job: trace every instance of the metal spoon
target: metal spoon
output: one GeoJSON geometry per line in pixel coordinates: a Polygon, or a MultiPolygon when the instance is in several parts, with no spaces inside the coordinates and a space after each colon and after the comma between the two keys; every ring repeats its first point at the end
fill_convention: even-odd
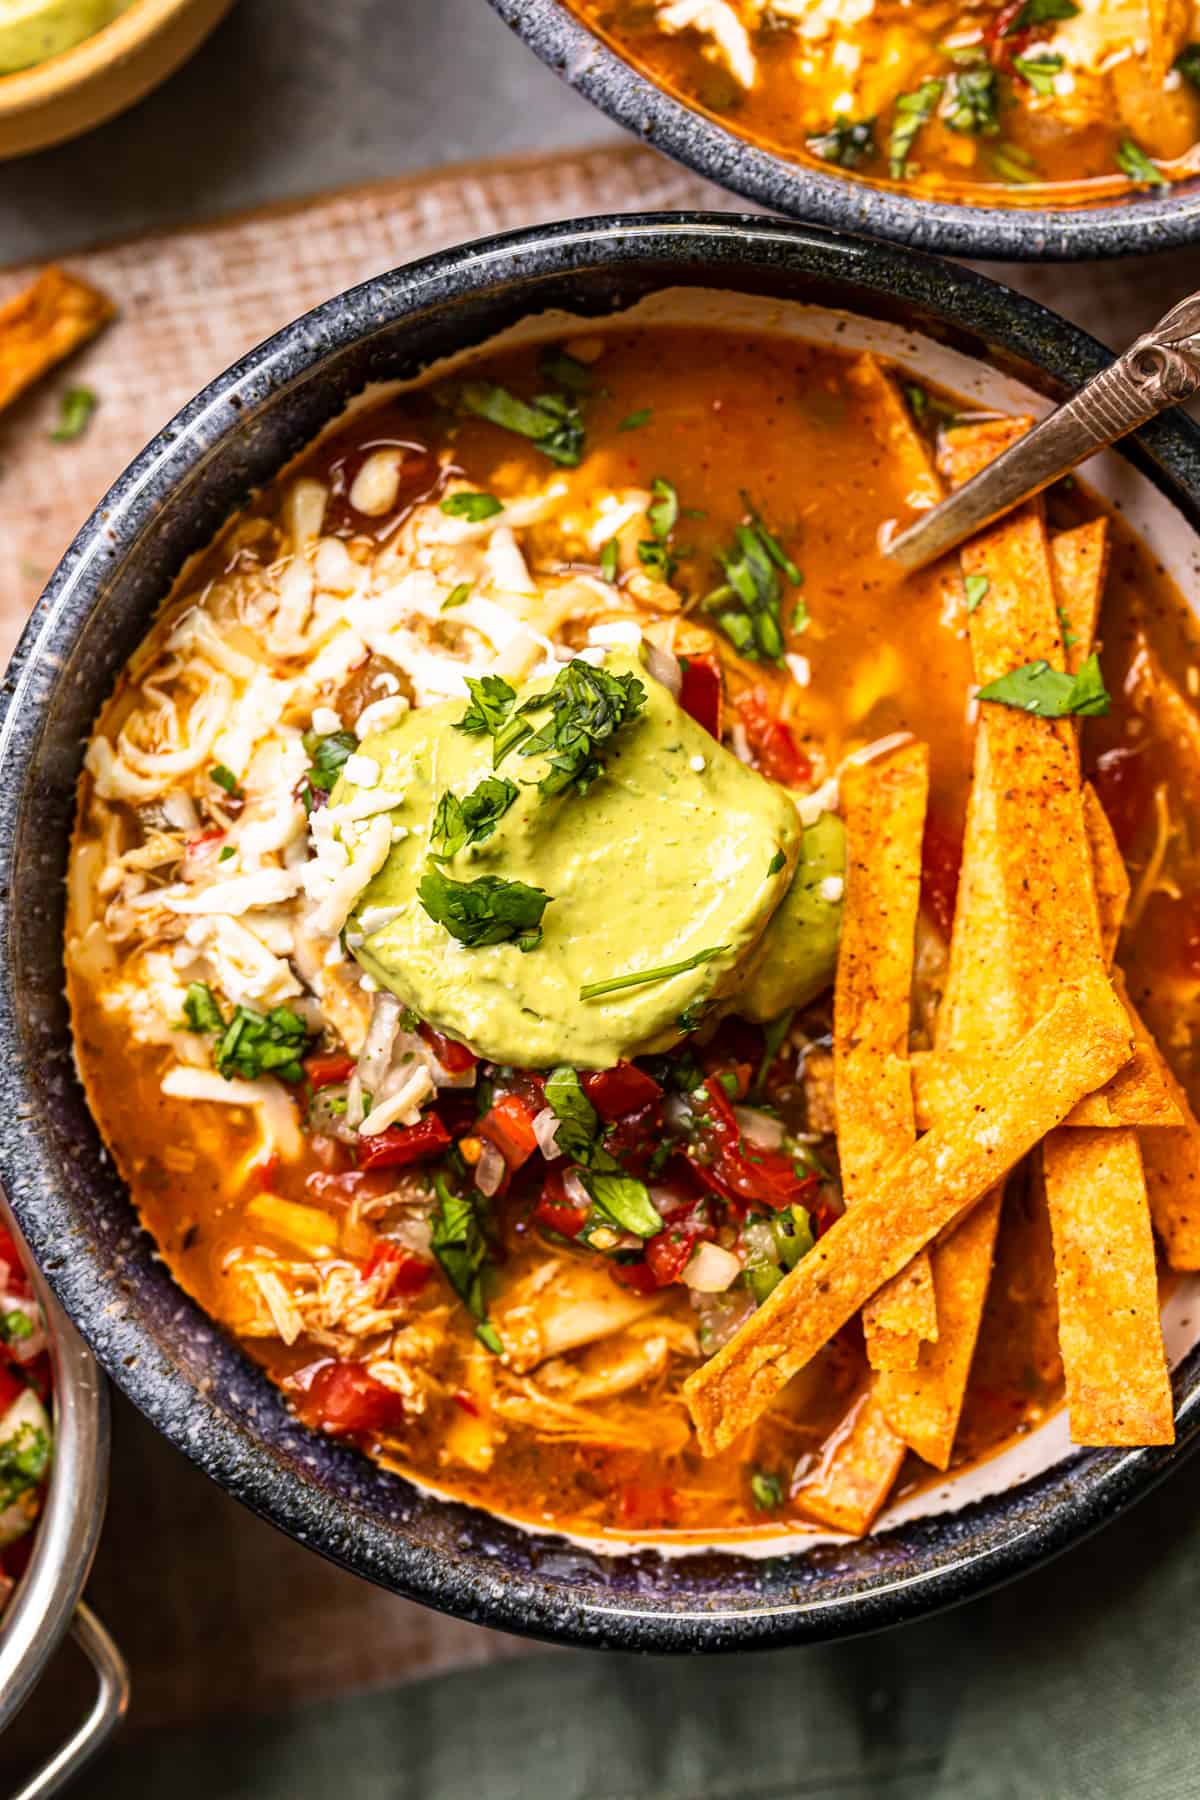
{"type": "Polygon", "coordinates": [[[922,568],[1019,504],[1038,493],[1092,455],[1164,411],[1200,392],[1200,296],[1197,292],[1179,303],[1122,355],[959,489],[885,546],[887,553],[908,571],[922,568]]]}

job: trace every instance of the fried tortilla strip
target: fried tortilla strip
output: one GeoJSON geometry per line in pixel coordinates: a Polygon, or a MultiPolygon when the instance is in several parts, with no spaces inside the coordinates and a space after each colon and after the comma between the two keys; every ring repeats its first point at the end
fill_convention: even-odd
{"type": "Polygon", "coordinates": [[[94,288],[53,266],[45,271],[30,288],[0,307],[0,410],[7,405],[35,381],[95,335],[116,311],[110,301],[94,288]]]}
{"type": "Polygon", "coordinates": [[[1146,1129],[1139,1135],[1153,1225],[1164,1245],[1169,1266],[1178,1271],[1200,1271],[1200,1127],[1188,1098],[1118,977],[1118,982],[1134,1031],[1135,1053],[1153,1058],[1159,1075],[1179,1115],[1178,1123],[1168,1128],[1146,1129]]]}
{"type": "Polygon", "coordinates": [[[989,1191],[1089,1092],[1111,1077],[1131,1053],[1128,1031],[1111,1025],[1107,1000],[1111,990],[1106,978],[1065,987],[1048,1013],[1009,1050],[996,1056],[988,1079],[885,1171],[871,1195],[851,1206],[714,1357],[690,1376],[683,1390],[705,1456],[725,1448],[763,1413],[778,1392],[880,1287],[989,1191]]]}
{"type": "Polygon", "coordinates": [[[1086,782],[1083,790],[1085,831],[1087,835],[1100,930],[1102,952],[1107,963],[1111,966],[1131,894],[1131,884],[1122,854],[1105,811],[1092,785],[1086,782]]]}
{"type": "Polygon", "coordinates": [[[872,434],[883,449],[888,466],[899,472],[906,489],[907,504],[914,510],[928,510],[943,498],[943,488],[924,441],[914,425],[908,409],[894,382],[874,355],[868,352],[857,358],[848,371],[847,382],[860,400],[865,420],[872,434]]]}
{"type": "Polygon", "coordinates": [[[1075,673],[1091,653],[1096,637],[1109,560],[1110,544],[1107,518],[1100,518],[1055,535],[1049,540],[1060,624],[1063,630],[1067,672],[1075,673]]]}
{"type": "Polygon", "coordinates": [[[1147,1192],[1136,1130],[1077,1130],[1052,1132],[1042,1147],[1042,1165],[1054,1241],[1060,1343],[1066,1375],[1072,1441],[1082,1445],[1148,1445],[1173,1443],[1175,1434],[1170,1380],[1162,1340],[1154,1246],[1147,1213],[1147,1192]]]}
{"type": "Polygon", "coordinates": [[[904,1442],[889,1428],[873,1384],[860,1396],[825,1452],[818,1472],[791,1495],[793,1500],[808,1517],[855,1537],[868,1532],[893,1486],[907,1451],[904,1442]]]}
{"type": "MultiPolygon", "coordinates": [[[[915,937],[929,771],[929,747],[913,741],[868,764],[848,764],[841,778],[841,800],[847,835],[847,877],[834,997],[834,1072],[839,1161],[848,1205],[871,1192],[887,1165],[916,1140],[908,1057],[915,937]]],[[[937,1336],[936,1312],[928,1260],[922,1256],[877,1294],[863,1312],[868,1359],[876,1368],[915,1367],[920,1341],[937,1336]]]]}
{"type": "Polygon", "coordinates": [[[1185,812],[1200,809],[1200,717],[1164,669],[1147,639],[1139,633],[1136,650],[1126,677],[1125,694],[1154,735],[1165,743],[1170,752],[1173,784],[1185,812]]]}
{"type": "MultiPolygon", "coordinates": [[[[1165,1072],[1162,1057],[1139,1020],[1135,1029],[1134,1053],[1129,1062],[1105,1088],[1085,1098],[1064,1123],[1065,1128],[1173,1127],[1183,1123],[1179,1108],[1165,1072]]],[[[959,1057],[919,1051],[910,1059],[917,1130],[929,1129],[947,1105],[960,1100],[983,1077],[990,1059],[985,1053],[959,1057]]]]}

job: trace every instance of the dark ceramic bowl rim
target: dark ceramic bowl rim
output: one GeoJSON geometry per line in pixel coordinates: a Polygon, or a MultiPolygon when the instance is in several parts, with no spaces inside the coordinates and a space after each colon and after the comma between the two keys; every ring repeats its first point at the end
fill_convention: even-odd
{"type": "MultiPolygon", "coordinates": [[[[413,319],[474,296],[534,313],[549,282],[601,272],[605,296],[592,310],[628,302],[630,286],[657,288],[685,279],[778,292],[800,281],[845,283],[843,302],[869,314],[932,318],[961,345],[983,346],[1061,394],[1112,360],[1100,344],[1039,306],[977,275],[916,254],[756,217],[673,215],[561,222],[454,249],[364,283],[285,328],[212,383],[128,467],[82,529],[38,603],[9,666],[0,707],[0,1176],[42,1271],[118,1386],[181,1451],[260,1515],[354,1572],[468,1620],[565,1643],[660,1651],[761,1647],[840,1636],[882,1627],[969,1597],[1055,1554],[1121,1511],[1179,1461],[1200,1432],[1200,1348],[1175,1373],[1180,1439],[1176,1450],[1090,1451],[1007,1494],[871,1539],[872,1579],[845,1582],[857,1546],[757,1564],[740,1557],[711,1558],[719,1576],[737,1580],[735,1599],[706,1602],[705,1575],[687,1573],[685,1594],[663,1598],[664,1566],[653,1554],[605,1558],[595,1579],[561,1540],[518,1533],[466,1507],[426,1501],[348,1449],[305,1433],[286,1412],[277,1393],[164,1275],[142,1233],[139,1250],[103,1261],[104,1185],[90,1167],[76,1211],[66,1198],[78,1149],[53,1135],[24,1032],[14,962],[24,928],[16,918],[22,859],[38,864],[41,793],[31,782],[46,740],[75,772],[82,746],[47,739],[44,723],[75,639],[104,597],[106,577],[212,449],[280,400],[306,373],[392,318],[413,319]],[[165,1288],[168,1306],[201,1345],[191,1362],[167,1355],[153,1331],[153,1292],[134,1317],[137,1283],[165,1288]],[[443,1540],[404,1534],[418,1501],[447,1531],[443,1540]],[[800,1569],[825,1557],[818,1575],[833,1591],[805,1597],[800,1569]]],[[[1200,529],[1200,435],[1183,419],[1161,419],[1129,447],[1130,458],[1200,529]]],[[[66,845],[56,841],[47,864],[61,874],[66,845]]],[[[487,335],[469,322],[463,343],[487,335]]]]}
{"type": "Polygon", "coordinates": [[[1194,242],[1200,234],[1200,180],[1192,180],[1161,195],[1154,192],[1086,208],[1007,208],[967,205],[909,195],[794,162],[737,136],[704,113],[663,90],[612,49],[557,0],[489,0],[502,19],[566,83],[641,140],[727,190],[787,216],[958,257],[1011,260],[1065,261],[1148,253],[1194,242]]]}

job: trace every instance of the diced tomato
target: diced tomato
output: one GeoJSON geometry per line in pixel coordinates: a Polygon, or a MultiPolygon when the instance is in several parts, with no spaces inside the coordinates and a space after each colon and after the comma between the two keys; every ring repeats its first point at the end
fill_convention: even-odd
{"type": "Polygon", "coordinates": [[[29,1284],[15,1239],[5,1227],[0,1224],[0,1291],[26,1296],[30,1292],[29,1284]]]}
{"type": "Polygon", "coordinates": [[[644,1176],[663,1141],[664,1130],[661,1106],[655,1101],[623,1116],[611,1125],[604,1138],[604,1146],[621,1164],[627,1173],[639,1176],[644,1176]]]}
{"type": "Polygon", "coordinates": [[[4,1361],[0,1359],[0,1418],[27,1390],[26,1383],[14,1373],[11,1367],[4,1361]]]}
{"type": "Polygon", "coordinates": [[[742,695],[737,703],[737,709],[750,747],[764,775],[788,787],[805,787],[811,784],[814,768],[809,757],[796,743],[791,730],[778,716],[768,691],[756,688],[742,695]]]}
{"type": "Polygon", "coordinates": [[[922,850],[921,902],[930,920],[944,941],[948,943],[951,936],[962,862],[962,838],[932,811],[926,818],[922,850]]]}
{"type": "Polygon", "coordinates": [[[433,1271],[433,1265],[393,1242],[382,1239],[375,1244],[368,1259],[365,1272],[369,1278],[382,1268],[387,1270],[387,1278],[380,1292],[380,1301],[395,1297],[415,1295],[423,1289],[433,1271]]]}
{"type": "Polygon", "coordinates": [[[554,1231],[567,1238],[575,1238],[584,1227],[590,1212],[590,1207],[572,1201],[566,1194],[563,1173],[555,1168],[548,1172],[540,1194],[530,1214],[531,1220],[536,1224],[554,1231]]]}
{"type": "Polygon", "coordinates": [[[816,1175],[798,1174],[790,1158],[782,1152],[744,1146],[728,1095],[717,1076],[709,1076],[703,1086],[706,1097],[697,1133],[686,1153],[696,1177],[709,1188],[738,1205],[760,1204],[779,1211],[811,1194],[817,1186],[816,1175]]]}
{"type": "Polygon", "coordinates": [[[677,1515],[677,1500],[673,1488],[664,1482],[659,1484],[632,1482],[622,1489],[618,1508],[620,1522],[631,1529],[644,1529],[660,1524],[673,1522],[677,1515]]]}
{"type": "Polygon", "coordinates": [[[994,66],[1006,72],[1011,72],[1014,58],[1022,54],[1034,35],[1032,28],[1027,27],[1018,32],[1012,29],[1025,4],[1025,0],[1010,0],[984,29],[983,40],[986,51],[994,66]]]}
{"type": "Polygon", "coordinates": [[[429,1160],[448,1149],[452,1140],[450,1134],[436,1112],[428,1112],[414,1126],[392,1127],[366,1138],[360,1138],[357,1150],[360,1168],[364,1170],[403,1167],[429,1160]]]}
{"type": "Polygon", "coordinates": [[[600,1116],[607,1121],[614,1121],[629,1113],[637,1111],[661,1097],[662,1089],[652,1077],[629,1062],[620,1062],[614,1068],[596,1073],[584,1074],[581,1079],[585,1094],[600,1116]]]}
{"type": "Polygon", "coordinates": [[[433,1052],[441,1066],[451,1076],[465,1073],[477,1065],[479,1059],[466,1045],[445,1036],[423,1022],[419,1026],[419,1034],[433,1052]]]}
{"type": "Polygon", "coordinates": [[[754,1071],[754,1063],[732,1060],[727,1056],[710,1056],[704,1058],[706,1073],[719,1083],[722,1092],[729,1100],[740,1101],[746,1097],[754,1071]]]}
{"type": "Polygon", "coordinates": [[[715,658],[707,656],[689,656],[680,659],[682,675],[679,703],[683,710],[720,742],[723,705],[723,686],[720,668],[715,658]]]}
{"type": "Polygon", "coordinates": [[[1153,799],[1154,775],[1151,759],[1144,748],[1135,749],[1124,746],[1117,746],[1103,752],[1098,758],[1091,779],[1120,847],[1125,851],[1134,843],[1150,814],[1153,799]]]}
{"type": "Polygon", "coordinates": [[[615,1282],[623,1287],[644,1295],[652,1294],[658,1290],[659,1284],[649,1264],[643,1258],[628,1262],[613,1260],[609,1261],[609,1270],[615,1282]]]}
{"type": "Polygon", "coordinates": [[[361,1364],[336,1362],[325,1365],[313,1376],[302,1406],[303,1415],[338,1435],[362,1435],[401,1427],[405,1422],[405,1409],[401,1397],[376,1380],[361,1364]]]}
{"type": "Polygon", "coordinates": [[[677,1226],[670,1226],[647,1241],[645,1252],[646,1263],[652,1274],[657,1287],[661,1288],[678,1281],[691,1258],[697,1239],[690,1231],[677,1226]]]}
{"type": "Polygon", "coordinates": [[[528,1101],[513,1092],[497,1096],[488,1114],[478,1123],[477,1132],[499,1148],[511,1172],[521,1168],[538,1147],[536,1134],[533,1129],[534,1110],[528,1101]]]}
{"type": "Polygon", "coordinates": [[[332,1085],[348,1082],[353,1074],[356,1066],[355,1058],[344,1052],[320,1052],[305,1058],[303,1065],[306,1075],[312,1087],[316,1090],[332,1085]]]}

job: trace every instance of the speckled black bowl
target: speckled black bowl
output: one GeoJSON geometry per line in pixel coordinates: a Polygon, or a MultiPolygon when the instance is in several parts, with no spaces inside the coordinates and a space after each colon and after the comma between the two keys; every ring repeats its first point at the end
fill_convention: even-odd
{"type": "MultiPolygon", "coordinates": [[[[915,254],[758,219],[677,215],[559,224],[462,248],[378,278],[320,307],[251,353],[185,408],[119,479],[72,545],[26,627],[0,697],[0,1174],[42,1269],[114,1381],[170,1439],[229,1491],[301,1541],[384,1586],[474,1621],[577,1644],[688,1651],[778,1644],[876,1628],[967,1596],[1045,1558],[1115,1514],[1176,1462],[1200,1423],[1200,1350],[1178,1372],[1179,1450],[1087,1453],[1003,1496],[859,1542],[761,1562],[724,1554],[665,1561],[653,1553],[602,1558],[423,1495],[345,1447],[300,1428],[269,1383],[173,1284],[106,1157],[74,1073],[62,984],[63,879],[82,744],[113,680],[187,556],[371,379],[402,376],[550,305],[601,316],[663,286],[698,285],[820,302],[898,322],[1015,373],[1048,395],[1061,395],[1108,360],[1098,344],[1035,305],[979,277],[915,254]]],[[[1130,456],[1196,526],[1200,521],[1200,435],[1175,419],[1146,431],[1130,456]]]]}
{"type": "Polygon", "coordinates": [[[1200,177],[1166,190],[1136,193],[1119,201],[1078,208],[969,206],[866,185],[832,169],[826,172],[755,146],[702,111],[669,94],[625,60],[555,0],[489,0],[497,12],[524,42],[575,90],[650,145],[730,191],[798,220],[840,228],[953,256],[1012,261],[1073,260],[1148,253],[1200,240],[1200,177]]]}

